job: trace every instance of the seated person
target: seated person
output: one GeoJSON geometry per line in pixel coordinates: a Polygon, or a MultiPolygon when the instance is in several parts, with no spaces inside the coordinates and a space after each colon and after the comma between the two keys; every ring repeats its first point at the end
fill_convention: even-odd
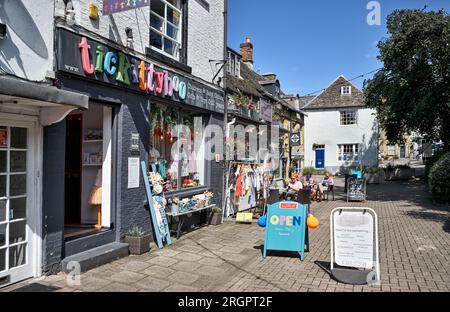
{"type": "Polygon", "coordinates": [[[322,183],[318,184],[318,186],[317,190],[319,194],[317,194],[321,197],[323,194],[323,192],[329,189],[329,186],[334,185],[334,181],[331,174],[328,172],[326,172],[324,179],[323,178],[322,183]]]}
{"type": "Polygon", "coordinates": [[[295,194],[301,189],[303,189],[303,186],[299,179],[299,175],[296,173],[295,173],[291,176],[291,180],[288,187],[288,193],[291,194],[295,194]]]}

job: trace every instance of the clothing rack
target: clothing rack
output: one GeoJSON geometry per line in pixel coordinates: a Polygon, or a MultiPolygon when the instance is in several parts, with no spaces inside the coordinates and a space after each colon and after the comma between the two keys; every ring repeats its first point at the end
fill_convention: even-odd
{"type": "MultiPolygon", "coordinates": [[[[234,165],[249,165],[255,170],[254,166],[265,166],[267,163],[260,163],[256,160],[244,160],[238,161],[232,160],[228,160],[228,167],[226,179],[226,188],[224,200],[223,205],[224,209],[223,210],[223,216],[224,220],[228,219],[231,214],[232,209],[234,214],[235,211],[234,206],[231,210],[231,205],[235,205],[231,198],[230,181],[230,177],[232,173],[232,169],[234,165]]],[[[268,187],[263,174],[263,191],[268,187]]],[[[264,199],[264,194],[263,196],[257,199],[258,200],[264,199]]],[[[264,174],[268,170],[264,170],[264,174]]],[[[250,208],[254,209],[255,207],[250,208]]],[[[265,202],[264,205],[265,207],[265,202]]]]}

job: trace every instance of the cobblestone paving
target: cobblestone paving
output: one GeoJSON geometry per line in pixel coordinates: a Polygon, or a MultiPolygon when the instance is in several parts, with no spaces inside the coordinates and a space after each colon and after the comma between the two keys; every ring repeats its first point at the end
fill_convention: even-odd
{"type": "Polygon", "coordinates": [[[155,250],[143,256],[131,256],[81,274],[81,286],[67,287],[65,274],[43,278],[39,283],[60,288],[58,291],[119,291],[123,292],[150,291],[167,291],[188,292],[207,291],[266,292],[291,291],[338,292],[405,291],[450,291],[450,207],[431,203],[422,183],[402,182],[393,182],[388,184],[372,185],[368,186],[369,200],[364,203],[344,203],[339,187],[336,201],[317,203],[312,204],[312,211],[319,219],[321,223],[319,228],[310,232],[311,249],[302,263],[295,255],[271,254],[266,260],[262,259],[263,231],[256,224],[246,225],[229,222],[221,226],[204,228],[183,236],[175,245],[161,250],[155,250]],[[381,283],[375,286],[356,286],[340,284],[330,278],[326,270],[330,260],[329,216],[332,208],[345,206],[359,206],[373,208],[379,215],[381,283]]]}

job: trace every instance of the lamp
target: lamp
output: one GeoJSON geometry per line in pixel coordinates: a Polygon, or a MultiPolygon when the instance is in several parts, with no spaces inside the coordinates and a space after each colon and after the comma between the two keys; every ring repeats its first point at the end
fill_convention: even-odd
{"type": "Polygon", "coordinates": [[[73,26],[75,23],[75,11],[71,0],[64,0],[66,6],[65,11],[65,18],[66,22],[69,26],[73,26]]]}
{"type": "Polygon", "coordinates": [[[4,39],[6,36],[7,29],[6,24],[0,23],[0,39],[4,39]]]}
{"type": "Polygon", "coordinates": [[[127,47],[132,47],[133,43],[133,32],[132,28],[128,27],[126,27],[125,31],[127,38],[127,47]]]}

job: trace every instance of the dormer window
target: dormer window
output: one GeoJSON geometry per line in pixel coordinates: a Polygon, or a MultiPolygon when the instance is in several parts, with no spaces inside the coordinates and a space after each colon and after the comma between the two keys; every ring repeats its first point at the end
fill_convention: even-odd
{"type": "Polygon", "coordinates": [[[342,87],[341,88],[341,95],[351,95],[351,86],[344,86],[342,87]]]}

